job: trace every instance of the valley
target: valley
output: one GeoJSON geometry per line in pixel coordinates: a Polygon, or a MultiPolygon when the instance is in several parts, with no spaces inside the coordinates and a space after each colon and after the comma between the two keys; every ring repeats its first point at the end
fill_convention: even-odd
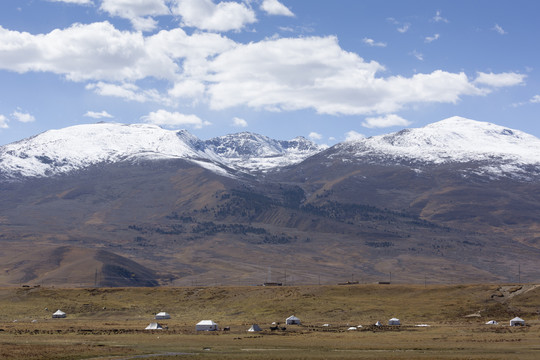
{"type": "Polygon", "coordinates": [[[138,359],[142,358],[179,359],[198,357],[206,359],[373,359],[534,359],[537,355],[540,324],[537,311],[538,286],[533,284],[508,284],[470,285],[364,285],[330,286],[236,287],[92,288],[69,289],[41,287],[0,288],[0,355],[4,359],[138,359]],[[219,324],[220,332],[195,331],[195,324],[203,319],[211,319],[219,324]],[[526,321],[526,326],[511,327],[508,320],[518,315],[526,321]],[[285,318],[294,313],[301,321],[301,325],[284,325],[285,318]],[[171,315],[171,319],[154,321],[154,314],[163,310],[171,315]],[[59,308],[66,312],[66,319],[52,319],[50,315],[59,308]],[[158,321],[164,330],[143,330],[149,323],[158,321]],[[386,325],[391,317],[399,317],[401,325],[395,326],[386,325]],[[253,324],[258,324],[262,331],[250,333],[246,331],[253,324]],[[272,322],[280,323],[280,330],[271,331],[272,322]],[[496,320],[499,324],[487,325],[488,320],[496,320]],[[379,320],[382,326],[374,325],[379,320]]]}

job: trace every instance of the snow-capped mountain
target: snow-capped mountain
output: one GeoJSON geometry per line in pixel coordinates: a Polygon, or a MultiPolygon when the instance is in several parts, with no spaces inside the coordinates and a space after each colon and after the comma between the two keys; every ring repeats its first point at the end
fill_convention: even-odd
{"type": "Polygon", "coordinates": [[[260,135],[244,133],[203,141],[184,130],[176,131],[166,130],[154,125],[142,124],[127,125],[108,123],[99,123],[74,126],[58,130],[51,130],[30,138],[0,147],[0,174],[7,178],[22,177],[41,177],[65,173],[101,163],[113,163],[123,161],[134,161],[142,159],[187,159],[216,172],[225,173],[224,167],[247,171],[258,170],[266,170],[279,166],[294,164],[323,149],[307,140],[298,138],[290,141],[276,141],[260,135]]]}
{"type": "Polygon", "coordinates": [[[523,176],[539,174],[540,158],[540,139],[524,132],[485,122],[481,122],[460,117],[453,117],[419,128],[407,129],[394,133],[346,142],[336,145],[331,158],[341,158],[345,161],[353,161],[357,160],[379,162],[383,159],[386,163],[394,163],[409,164],[413,167],[432,164],[467,163],[474,164],[474,168],[468,169],[477,174],[487,174],[491,176],[506,175],[514,175],[523,176]],[[531,172],[531,167],[535,167],[534,174],[526,174],[531,172]]]}
{"type": "Polygon", "coordinates": [[[266,170],[272,168],[285,166],[300,162],[306,158],[325,149],[302,137],[297,137],[289,141],[277,140],[271,139],[265,136],[248,132],[240,133],[218,137],[205,141],[207,146],[220,156],[226,159],[229,163],[241,168],[245,168],[251,170],[266,170]]]}
{"type": "MultiPolygon", "coordinates": [[[[101,163],[111,163],[144,159],[186,159],[216,172],[227,174],[227,168],[245,172],[266,171],[298,163],[327,149],[301,137],[286,141],[271,139],[265,136],[246,132],[202,140],[184,130],[176,131],[166,130],[154,125],[142,124],[129,125],[109,123],[99,123],[74,126],[58,130],[51,130],[30,138],[0,147],[0,174],[4,177],[41,177],[65,173],[101,163]]],[[[494,176],[507,175],[525,177],[540,175],[540,139],[520,131],[485,122],[480,122],[459,117],[453,117],[419,128],[407,129],[394,133],[341,143],[328,150],[328,156],[333,159],[379,163],[407,164],[420,170],[426,164],[470,163],[469,172],[494,176]]]]}

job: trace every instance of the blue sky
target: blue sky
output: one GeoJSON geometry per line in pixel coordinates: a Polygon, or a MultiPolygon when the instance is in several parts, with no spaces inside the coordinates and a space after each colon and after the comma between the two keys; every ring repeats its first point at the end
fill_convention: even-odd
{"type": "Polygon", "coordinates": [[[1,0],[0,5],[0,146],[44,131],[78,124],[105,121],[125,123],[153,123],[169,129],[186,129],[202,139],[243,131],[255,132],[277,139],[305,136],[318,143],[331,145],[355,136],[369,136],[396,131],[406,127],[420,127],[455,115],[515,128],[540,137],[540,50],[538,46],[540,2],[533,0],[502,1],[496,0],[455,1],[351,0],[235,0],[1,0]]]}

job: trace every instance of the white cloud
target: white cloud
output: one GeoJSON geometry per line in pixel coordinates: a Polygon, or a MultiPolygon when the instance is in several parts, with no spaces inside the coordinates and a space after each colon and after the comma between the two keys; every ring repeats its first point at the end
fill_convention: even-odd
{"type": "Polygon", "coordinates": [[[65,76],[68,80],[86,82],[87,89],[103,96],[110,96],[138,102],[155,102],[165,106],[173,106],[181,99],[191,99],[195,102],[207,102],[213,110],[240,106],[277,111],[312,109],[322,114],[380,115],[396,112],[404,107],[424,103],[455,103],[465,95],[485,95],[493,89],[479,87],[486,84],[492,87],[512,86],[523,81],[524,75],[511,73],[491,74],[480,73],[475,81],[470,81],[465,73],[452,73],[440,70],[408,77],[395,76],[385,77],[379,74],[386,69],[376,61],[366,61],[355,53],[346,51],[341,48],[336,37],[306,37],[273,39],[241,44],[219,34],[197,31],[190,35],[180,28],[145,36],[140,32],[120,31],[108,22],[87,24],[77,24],[65,29],[57,29],[45,34],[36,34],[7,30],[0,26],[0,69],[21,72],[49,72],[65,76]],[[144,79],[165,80],[167,89],[142,88],[137,85],[144,79]]]}
{"type": "Polygon", "coordinates": [[[431,19],[435,22],[441,22],[448,23],[449,21],[445,18],[441,16],[441,11],[436,11],[436,15],[431,19]]]}
{"type": "Polygon", "coordinates": [[[83,116],[92,118],[96,119],[107,118],[113,118],[112,114],[111,116],[107,111],[96,112],[92,111],[87,111],[83,116]]]}
{"type": "Polygon", "coordinates": [[[9,118],[2,114],[0,114],[0,129],[5,129],[9,128],[8,122],[9,124],[10,120],[13,120],[18,121],[23,123],[27,123],[34,122],[36,118],[32,115],[28,113],[20,111],[21,110],[16,110],[10,114],[10,118],[9,118]]]}
{"type": "Polygon", "coordinates": [[[130,20],[135,29],[141,31],[150,31],[156,28],[157,22],[149,16],[167,15],[171,12],[166,4],[166,0],[102,0],[102,3],[100,7],[101,10],[106,12],[113,16],[117,16],[130,20]]]}
{"type": "Polygon", "coordinates": [[[492,73],[488,73],[478,72],[477,77],[474,81],[474,83],[491,86],[492,87],[502,87],[519,85],[523,83],[527,75],[510,72],[506,73],[497,73],[499,74],[492,73]]]}
{"type": "Polygon", "coordinates": [[[234,117],[233,120],[233,126],[238,127],[247,127],[248,125],[247,121],[244,119],[236,117],[234,117]]]}
{"type": "Polygon", "coordinates": [[[9,121],[7,117],[1,114],[0,115],[0,129],[5,129],[9,128],[8,124],[8,120],[9,121]]]}
{"type": "Polygon", "coordinates": [[[416,58],[421,61],[425,60],[424,59],[423,54],[417,51],[418,50],[413,50],[413,52],[411,54],[416,58]]]}
{"type": "Polygon", "coordinates": [[[397,29],[397,31],[401,33],[404,33],[408,31],[410,27],[410,24],[408,23],[403,24],[400,28],[399,26],[397,29]]]}
{"type": "Polygon", "coordinates": [[[150,17],[137,17],[130,19],[130,20],[134,29],[135,29],[139,31],[148,32],[153,30],[157,28],[158,22],[152,18],[150,17]]]}
{"type": "Polygon", "coordinates": [[[346,138],[345,141],[355,141],[360,140],[365,138],[365,135],[364,135],[353,130],[351,130],[345,134],[346,138]]]}
{"type": "Polygon", "coordinates": [[[375,47],[386,47],[387,45],[386,43],[380,42],[376,42],[372,39],[368,38],[363,38],[362,42],[370,46],[375,47]]]}
{"type": "Polygon", "coordinates": [[[169,90],[168,93],[171,97],[176,98],[192,98],[196,99],[201,97],[204,95],[205,87],[204,83],[194,80],[180,80],[175,83],[172,89],[169,90]]]}
{"type": "Polygon", "coordinates": [[[540,103],[540,95],[536,95],[530,99],[530,102],[533,103],[540,103]]]}
{"type": "Polygon", "coordinates": [[[86,85],[86,90],[92,90],[97,94],[104,96],[109,96],[121,98],[125,100],[143,103],[148,102],[154,102],[169,105],[171,104],[171,99],[161,94],[156,89],[141,89],[134,84],[126,83],[119,85],[109,83],[99,82],[86,85]]]}
{"type": "Polygon", "coordinates": [[[150,112],[148,115],[141,117],[141,120],[147,123],[168,127],[187,126],[185,125],[192,126],[197,129],[210,124],[210,123],[201,119],[195,115],[188,115],[177,112],[171,112],[161,109],[154,112],[150,112]]]}
{"type": "Polygon", "coordinates": [[[429,74],[417,74],[411,77],[394,76],[385,78],[376,75],[385,68],[375,61],[366,62],[356,54],[342,50],[339,46],[335,37],[308,37],[293,39],[289,38],[269,40],[237,46],[217,56],[210,64],[207,80],[207,93],[212,108],[217,110],[239,106],[245,106],[277,111],[313,108],[320,114],[383,114],[395,112],[407,105],[426,103],[455,103],[464,95],[485,95],[487,91],[474,85],[464,73],[453,73],[437,70],[429,74]]]}
{"type": "Polygon", "coordinates": [[[502,27],[497,24],[495,24],[495,26],[491,29],[502,35],[507,34],[507,33],[502,27]]]}
{"type": "Polygon", "coordinates": [[[92,5],[94,4],[92,0],[49,0],[47,1],[54,2],[60,2],[76,4],[83,5],[92,5]]]}
{"type": "Polygon", "coordinates": [[[409,23],[401,23],[401,22],[396,20],[395,18],[390,17],[386,20],[394,25],[400,26],[397,29],[398,32],[403,33],[407,32],[409,29],[411,24],[409,23]]]}
{"type": "Polygon", "coordinates": [[[425,38],[425,42],[428,43],[430,43],[434,41],[439,39],[440,38],[440,34],[434,34],[433,36],[429,36],[425,38]]]}
{"type": "Polygon", "coordinates": [[[182,16],[182,25],[200,29],[214,31],[220,31],[241,30],[246,24],[250,24],[256,22],[256,17],[254,11],[245,4],[234,2],[220,2],[216,4],[211,0],[176,0],[176,5],[172,9],[174,14],[182,16]]]}
{"type": "Polygon", "coordinates": [[[311,140],[318,140],[322,139],[323,136],[320,134],[316,132],[310,132],[308,136],[311,140]]]}
{"type": "Polygon", "coordinates": [[[261,9],[263,10],[270,15],[280,15],[293,17],[294,15],[288,8],[277,0],[263,0],[262,4],[261,5],[261,9]]]}
{"type": "Polygon", "coordinates": [[[389,114],[381,117],[370,117],[366,118],[362,125],[367,128],[383,128],[395,126],[407,126],[411,124],[409,121],[397,115],[393,114],[389,114]]]}
{"type": "Polygon", "coordinates": [[[17,121],[25,123],[33,122],[35,121],[35,117],[33,115],[19,111],[14,111],[11,115],[11,117],[17,121]]]}
{"type": "Polygon", "coordinates": [[[87,24],[75,24],[68,28],[54,30],[47,34],[33,35],[25,32],[11,31],[0,27],[0,68],[22,73],[31,71],[42,72],[49,72],[65,75],[67,79],[74,81],[95,80],[105,80],[120,81],[141,79],[148,76],[159,78],[169,78],[178,70],[178,65],[163,53],[153,53],[152,48],[141,33],[136,33],[116,30],[113,25],[107,22],[87,24]]]}

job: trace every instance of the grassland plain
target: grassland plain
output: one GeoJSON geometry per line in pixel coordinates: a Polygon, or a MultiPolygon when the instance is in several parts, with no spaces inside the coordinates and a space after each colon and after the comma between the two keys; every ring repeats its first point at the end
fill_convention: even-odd
{"type": "Polygon", "coordinates": [[[140,358],[163,359],[203,358],[214,359],[535,359],[540,356],[540,287],[533,285],[418,285],[288,286],[284,287],[80,288],[21,287],[0,289],[0,359],[133,359],[140,358]],[[194,324],[203,319],[213,319],[222,327],[229,326],[231,331],[196,332],[194,324]],[[166,330],[144,331],[158,311],[170,312],[172,319],[160,321],[166,330]],[[287,330],[269,331],[271,322],[284,323],[286,317],[293,314],[302,320],[302,326],[287,326],[287,330]],[[402,326],[372,326],[377,320],[385,324],[391,316],[401,318],[402,326]],[[526,327],[510,327],[507,322],[516,315],[528,321],[526,327]],[[66,319],[52,319],[52,313],[60,308],[68,314],[66,319]],[[246,331],[253,322],[259,324],[264,331],[250,334],[246,331]],[[489,326],[484,323],[493,319],[499,321],[499,325],[489,326]],[[355,331],[348,331],[349,326],[363,325],[355,331]],[[430,327],[417,327],[427,323],[430,327]]]}

